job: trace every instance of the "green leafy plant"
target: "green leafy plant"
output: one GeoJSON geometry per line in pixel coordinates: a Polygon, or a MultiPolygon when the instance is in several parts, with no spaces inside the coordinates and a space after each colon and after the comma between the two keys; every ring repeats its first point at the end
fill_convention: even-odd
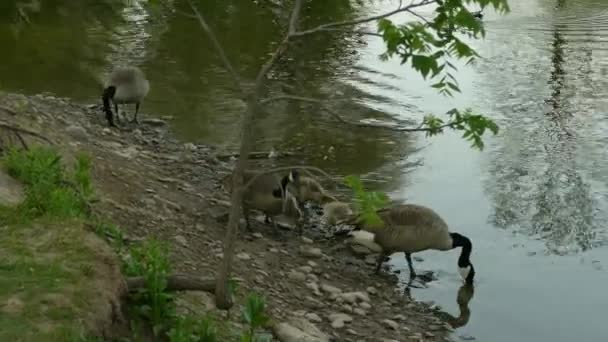
{"type": "Polygon", "coordinates": [[[262,296],[252,293],[247,297],[245,305],[242,309],[242,315],[243,319],[248,326],[248,330],[241,335],[240,342],[256,342],[271,341],[271,336],[264,333],[260,333],[256,334],[256,330],[266,326],[270,319],[265,312],[265,300],[262,296]]]}
{"type": "Polygon", "coordinates": [[[145,241],[142,245],[131,249],[131,258],[125,266],[125,273],[129,275],[143,276],[145,280],[145,287],[139,290],[134,296],[137,307],[137,311],[139,315],[149,321],[153,328],[154,333],[158,336],[160,331],[169,327],[172,320],[175,316],[175,306],[172,295],[166,291],[167,283],[167,277],[170,271],[170,263],[168,257],[168,248],[166,244],[155,239],[150,239],[145,241]]]}
{"type": "Polygon", "coordinates": [[[90,177],[91,163],[83,154],[78,158],[74,174],[69,173],[63,168],[61,155],[53,148],[35,146],[28,150],[10,149],[3,159],[3,163],[10,175],[24,183],[26,187],[26,196],[24,201],[17,209],[17,215],[23,218],[34,218],[46,215],[53,217],[86,217],[89,213],[88,199],[94,193],[90,177]]]}
{"type": "Polygon", "coordinates": [[[217,329],[212,318],[208,316],[198,319],[191,316],[180,316],[175,321],[175,325],[171,328],[167,334],[170,342],[216,342],[218,339],[217,329]]]}
{"type": "Polygon", "coordinates": [[[388,203],[388,196],[381,192],[369,192],[365,190],[361,180],[356,176],[350,175],[345,178],[345,183],[353,190],[354,196],[354,201],[357,212],[366,223],[370,225],[381,225],[384,223],[377,214],[376,211],[384,206],[388,203]]]}

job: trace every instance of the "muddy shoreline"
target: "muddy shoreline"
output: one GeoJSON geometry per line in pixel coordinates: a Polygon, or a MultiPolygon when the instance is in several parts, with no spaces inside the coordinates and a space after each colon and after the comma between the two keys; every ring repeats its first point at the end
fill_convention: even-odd
{"type": "MultiPolygon", "coordinates": [[[[125,125],[120,129],[108,129],[99,104],[77,104],[68,99],[44,95],[26,96],[18,94],[0,93],[0,123],[23,128],[46,139],[24,132],[18,135],[8,129],[0,127],[0,146],[27,144],[53,144],[68,160],[81,150],[90,153],[94,159],[93,176],[101,200],[94,204],[95,210],[104,214],[121,227],[130,241],[137,241],[152,236],[171,242],[171,257],[175,271],[200,276],[213,276],[222,255],[222,241],[224,236],[226,207],[221,204],[229,198],[219,186],[221,178],[233,168],[231,162],[219,157],[228,153],[212,146],[179,141],[171,132],[168,124],[162,120],[146,118],[144,110],[140,126],[125,125]]],[[[344,242],[323,239],[318,232],[304,232],[305,239],[288,230],[274,231],[271,225],[255,220],[253,234],[245,233],[238,238],[233,273],[240,282],[238,298],[254,291],[266,297],[270,314],[275,322],[284,322],[293,326],[304,320],[339,341],[449,341],[452,328],[437,309],[408,298],[399,290],[395,274],[373,275],[369,256],[353,254],[344,242]]],[[[214,308],[212,297],[208,293],[188,292],[179,294],[180,309],[199,313],[210,311],[225,316],[214,308]]],[[[239,325],[239,314],[232,314],[229,319],[235,326],[239,325]]]]}

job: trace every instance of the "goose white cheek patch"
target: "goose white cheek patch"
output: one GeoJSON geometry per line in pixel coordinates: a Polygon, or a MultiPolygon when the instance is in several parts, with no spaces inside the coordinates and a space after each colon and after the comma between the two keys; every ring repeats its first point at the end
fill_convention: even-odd
{"type": "Polygon", "coordinates": [[[460,268],[459,266],[459,272],[462,278],[462,279],[466,279],[468,276],[470,272],[471,268],[470,266],[466,266],[468,267],[460,268]]]}

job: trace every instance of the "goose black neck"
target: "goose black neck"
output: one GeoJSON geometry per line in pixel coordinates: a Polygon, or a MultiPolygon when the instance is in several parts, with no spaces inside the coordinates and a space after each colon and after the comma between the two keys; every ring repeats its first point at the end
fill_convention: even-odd
{"type": "Polygon", "coordinates": [[[452,248],[462,247],[461,253],[458,262],[458,266],[462,268],[471,265],[470,261],[470,257],[472,249],[472,244],[470,240],[466,237],[458,233],[450,233],[452,240],[452,248]]]}
{"type": "Polygon", "coordinates": [[[113,114],[111,110],[110,104],[110,100],[114,97],[116,91],[116,87],[114,86],[110,86],[106,88],[105,88],[102,96],[103,104],[103,108],[106,115],[106,118],[109,124],[112,126],[114,125],[113,120],[113,114]]]}

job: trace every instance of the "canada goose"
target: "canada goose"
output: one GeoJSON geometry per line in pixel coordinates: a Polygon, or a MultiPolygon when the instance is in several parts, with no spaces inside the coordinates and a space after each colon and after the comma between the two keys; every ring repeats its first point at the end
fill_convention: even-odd
{"type": "Polygon", "coordinates": [[[472,243],[468,238],[458,233],[450,232],[446,223],[436,212],[429,208],[420,205],[410,204],[403,204],[376,211],[385,226],[365,224],[361,218],[354,217],[348,221],[355,224],[355,230],[364,230],[374,234],[374,242],[381,246],[383,250],[378,259],[375,273],[379,272],[385,257],[397,252],[404,252],[410,272],[410,281],[416,277],[411,258],[412,253],[431,249],[444,251],[462,247],[461,253],[458,260],[459,273],[467,284],[472,284],[475,273],[474,267],[470,261],[470,256],[472,249],[472,243]]]}
{"type": "Polygon", "coordinates": [[[334,225],[341,221],[347,219],[354,214],[350,204],[344,202],[336,201],[332,202],[326,203],[323,207],[323,213],[322,218],[326,223],[330,225],[334,225]]]}
{"type": "MultiPolygon", "coordinates": [[[[245,191],[243,198],[243,214],[246,221],[246,227],[250,230],[249,215],[250,209],[255,209],[261,211],[266,215],[265,222],[269,222],[272,217],[282,214],[290,218],[301,219],[303,215],[299,208],[296,198],[287,188],[288,184],[294,180],[294,176],[291,173],[282,177],[276,174],[264,174],[258,177],[245,191]]],[[[232,174],[228,174],[223,180],[223,185],[228,192],[232,192],[232,174]]],[[[246,170],[244,173],[243,182],[245,184],[260,172],[246,170]]],[[[276,228],[276,222],[272,221],[273,224],[276,228]]]]}
{"type": "Polygon", "coordinates": [[[140,105],[143,100],[148,93],[150,88],[149,83],[144,74],[139,68],[132,66],[118,67],[113,70],[109,76],[104,89],[102,97],[106,118],[110,126],[115,126],[113,119],[113,114],[110,107],[110,101],[114,102],[114,107],[118,122],[120,122],[118,108],[118,104],[124,104],[135,103],[135,114],[132,122],[138,123],[138,113],[140,105]]]}
{"type": "Polygon", "coordinates": [[[339,200],[330,194],[322,187],[318,181],[311,177],[303,176],[299,175],[298,171],[293,170],[291,173],[294,177],[294,181],[289,186],[295,188],[294,192],[299,202],[303,202],[310,201],[314,202],[318,204],[324,204],[330,202],[336,202],[339,200]]]}

